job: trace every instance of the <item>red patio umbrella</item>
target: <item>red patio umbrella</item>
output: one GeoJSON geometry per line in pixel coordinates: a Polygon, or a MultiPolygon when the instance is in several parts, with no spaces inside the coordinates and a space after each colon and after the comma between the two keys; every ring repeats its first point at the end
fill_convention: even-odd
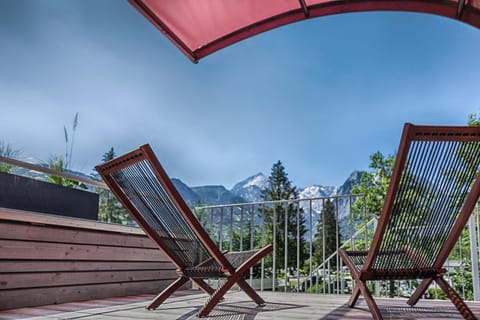
{"type": "Polygon", "coordinates": [[[476,27],[480,29],[480,0],[333,0],[129,0],[137,9],[159,29],[181,50],[194,62],[212,53],[229,45],[262,32],[293,22],[316,17],[339,13],[381,10],[411,11],[435,14],[459,20],[476,27]]]}

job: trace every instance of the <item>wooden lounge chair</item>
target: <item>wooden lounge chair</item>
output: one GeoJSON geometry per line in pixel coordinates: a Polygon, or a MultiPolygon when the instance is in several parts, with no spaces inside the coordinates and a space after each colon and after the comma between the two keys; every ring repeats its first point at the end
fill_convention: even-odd
{"type": "Polygon", "coordinates": [[[176,189],[157,159],[149,145],[145,145],[136,150],[96,167],[97,170],[114,194],[151,239],[159,246],[177,268],[179,278],[156,297],[147,308],[155,309],[166,299],[190,279],[211,296],[198,314],[199,317],[206,316],[223,297],[226,292],[236,283],[251,299],[259,305],[263,305],[264,301],[244,279],[244,274],[258,261],[272,251],[272,244],[258,250],[239,252],[221,252],[198,221],[176,189]],[[214,291],[204,280],[206,278],[226,278],[224,284],[214,291]]]}
{"type": "Polygon", "coordinates": [[[340,255],[350,270],[355,286],[349,302],[350,307],[354,306],[361,292],[375,320],[383,318],[367,286],[366,281],[378,280],[423,279],[421,283],[407,303],[414,306],[432,282],[436,282],[466,319],[477,319],[461,298],[443,277],[446,270],[443,266],[462,232],[478,200],[480,193],[480,127],[461,127],[417,126],[405,124],[391,180],[371,245],[368,251],[350,251],[340,250],[340,255]]]}

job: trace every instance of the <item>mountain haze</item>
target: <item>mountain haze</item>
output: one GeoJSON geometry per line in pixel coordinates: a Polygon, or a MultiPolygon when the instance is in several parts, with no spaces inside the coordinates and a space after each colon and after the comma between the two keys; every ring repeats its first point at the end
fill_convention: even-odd
{"type": "Polygon", "coordinates": [[[219,185],[209,185],[211,186],[206,186],[192,187],[191,190],[199,196],[200,200],[198,204],[207,205],[212,205],[229,204],[240,203],[247,202],[241,196],[237,195],[232,192],[228,190],[223,186],[219,185]]]}

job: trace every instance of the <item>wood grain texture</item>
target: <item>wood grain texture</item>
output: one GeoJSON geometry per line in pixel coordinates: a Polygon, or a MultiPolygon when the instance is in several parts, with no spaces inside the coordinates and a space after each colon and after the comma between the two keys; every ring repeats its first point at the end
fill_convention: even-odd
{"type": "Polygon", "coordinates": [[[10,240],[0,240],[0,259],[12,259],[19,260],[23,259],[30,260],[84,260],[123,261],[126,259],[130,261],[157,261],[165,260],[165,255],[157,249],[151,249],[137,248],[94,245],[84,245],[61,243],[56,243],[10,240]]]}
{"type": "Polygon", "coordinates": [[[22,222],[30,224],[59,226],[62,227],[69,227],[78,229],[82,229],[103,231],[142,235],[145,234],[142,229],[134,227],[123,226],[123,225],[112,224],[76,218],[69,218],[55,215],[40,213],[17,210],[5,208],[0,208],[0,220],[9,221],[14,221],[15,223],[22,222]]]}
{"type": "Polygon", "coordinates": [[[164,287],[171,283],[171,280],[159,280],[155,281],[147,281],[128,283],[95,284],[71,286],[64,286],[45,288],[36,288],[16,290],[6,290],[0,291],[0,310],[4,310],[21,307],[28,307],[62,303],[74,301],[80,301],[110,297],[119,297],[123,296],[149,293],[151,294],[158,293],[160,288],[164,287]]]}
{"type": "Polygon", "coordinates": [[[157,248],[150,239],[142,235],[131,234],[127,237],[122,233],[107,231],[103,232],[99,231],[73,228],[69,228],[47,225],[15,224],[7,221],[0,224],[0,239],[31,241],[40,241],[61,243],[106,245],[120,247],[155,248],[157,248]]]}
{"type": "Polygon", "coordinates": [[[138,228],[110,225],[78,219],[52,216],[0,208],[0,309],[6,309],[120,296],[143,294],[157,294],[177,278],[174,266],[150,239],[138,228]]]}
{"type": "Polygon", "coordinates": [[[172,264],[168,261],[64,261],[32,260],[0,260],[1,267],[0,272],[5,275],[7,273],[24,273],[47,272],[61,272],[84,271],[106,271],[129,270],[157,270],[174,269],[172,264]]]}
{"type": "Polygon", "coordinates": [[[168,270],[149,270],[131,271],[133,270],[117,271],[85,272],[67,272],[19,273],[3,275],[0,281],[0,290],[43,287],[54,287],[76,285],[110,283],[120,283],[146,281],[174,280],[178,277],[174,269],[168,270]]]}

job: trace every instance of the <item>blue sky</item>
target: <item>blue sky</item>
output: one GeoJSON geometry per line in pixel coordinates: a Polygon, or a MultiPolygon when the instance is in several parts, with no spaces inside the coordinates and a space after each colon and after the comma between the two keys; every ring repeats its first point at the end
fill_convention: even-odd
{"type": "Polygon", "coordinates": [[[282,27],[256,36],[217,52],[194,65],[125,0],[1,0],[0,8],[0,139],[22,150],[22,156],[46,162],[51,155],[64,153],[63,125],[70,127],[75,113],[79,112],[79,122],[75,138],[72,169],[89,173],[112,145],[119,155],[149,142],[171,176],[180,178],[189,185],[223,184],[228,187],[257,172],[269,174],[272,164],[278,160],[283,162],[294,185],[305,187],[313,184],[339,185],[355,170],[368,170],[369,155],[378,150],[386,154],[396,152],[403,123],[454,125],[465,125],[469,114],[480,112],[480,33],[478,29],[446,18],[423,14],[382,12],[347,14],[318,18],[282,27]]]}

